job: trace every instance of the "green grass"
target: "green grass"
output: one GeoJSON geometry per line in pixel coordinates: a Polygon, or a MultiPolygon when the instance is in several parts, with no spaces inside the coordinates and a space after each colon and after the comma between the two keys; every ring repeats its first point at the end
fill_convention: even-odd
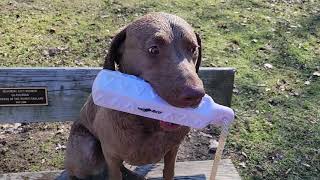
{"type": "Polygon", "coordinates": [[[151,11],[164,11],[176,14],[186,19],[202,35],[204,47],[204,59],[203,66],[231,66],[237,69],[236,82],[236,92],[233,98],[233,105],[237,114],[237,120],[233,128],[227,145],[230,155],[244,179],[320,179],[320,77],[311,75],[316,71],[320,71],[320,3],[316,1],[311,2],[285,1],[278,2],[250,0],[252,1],[210,1],[190,0],[168,1],[163,0],[153,1],[144,0],[112,1],[89,0],[85,1],[35,0],[17,1],[1,0],[0,5],[0,66],[100,66],[111,38],[117,29],[139,16],[151,11]],[[265,63],[269,63],[273,65],[272,69],[263,68],[265,63]],[[53,50],[57,51],[53,56],[49,56],[48,51],[53,50]],[[239,162],[245,162],[245,167],[239,166],[239,162]],[[310,81],[310,85],[303,84],[306,80],[310,81]]]}

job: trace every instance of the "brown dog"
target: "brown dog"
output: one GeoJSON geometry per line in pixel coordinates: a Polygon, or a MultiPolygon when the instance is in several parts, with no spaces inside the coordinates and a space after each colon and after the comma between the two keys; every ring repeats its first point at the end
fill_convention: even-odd
{"type": "MultiPolygon", "coordinates": [[[[165,180],[172,180],[174,176],[174,169],[178,148],[185,136],[189,131],[188,127],[177,125],[104,108],[96,106],[90,96],[81,111],[81,119],[73,124],[68,142],[65,163],[65,168],[70,175],[78,178],[82,178],[102,172],[107,166],[109,179],[114,180],[122,180],[121,170],[123,161],[133,165],[141,165],[155,163],[164,158],[164,165],[163,175],[165,180]]],[[[114,37],[105,62],[104,68],[114,70],[116,64],[121,72],[138,76],[149,82],[158,94],[170,104],[179,107],[194,107],[198,105],[205,93],[202,82],[197,74],[201,59],[201,47],[200,39],[187,22],[176,16],[164,13],[151,13],[140,18],[130,24],[114,37]]]]}

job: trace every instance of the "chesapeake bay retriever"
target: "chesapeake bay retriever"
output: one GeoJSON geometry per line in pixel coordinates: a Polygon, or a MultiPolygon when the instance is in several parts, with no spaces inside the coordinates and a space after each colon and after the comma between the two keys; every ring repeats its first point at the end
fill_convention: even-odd
{"type": "MultiPolygon", "coordinates": [[[[123,176],[121,171],[124,161],[133,165],[141,165],[155,163],[164,158],[164,165],[163,176],[165,180],[172,180],[174,176],[174,168],[179,145],[189,131],[188,127],[177,125],[117,111],[96,106],[90,96],[81,111],[80,120],[74,123],[71,130],[66,151],[65,168],[70,175],[81,179],[99,173],[107,168],[109,180],[122,180],[123,176]]],[[[197,107],[205,93],[203,84],[197,74],[201,59],[201,47],[200,38],[186,21],[174,15],[163,13],[150,13],[132,22],[113,38],[108,54],[105,60],[104,69],[116,70],[116,65],[121,72],[138,76],[151,84],[156,92],[171,105],[179,107],[197,107]]]]}

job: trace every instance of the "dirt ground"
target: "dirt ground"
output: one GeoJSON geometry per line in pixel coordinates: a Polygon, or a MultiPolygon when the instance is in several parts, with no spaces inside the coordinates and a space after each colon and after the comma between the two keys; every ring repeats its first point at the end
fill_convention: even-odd
{"type": "MultiPolygon", "coordinates": [[[[63,163],[65,147],[71,125],[71,121],[66,123],[44,123],[22,124],[18,123],[14,124],[0,124],[0,173],[32,171],[54,170],[63,169],[63,163]]],[[[219,131],[213,127],[209,127],[200,131],[194,130],[190,132],[181,146],[178,156],[178,161],[195,160],[205,160],[214,158],[213,157],[216,142],[213,142],[218,139],[219,131]]],[[[224,153],[228,153],[227,149],[224,153]]]]}

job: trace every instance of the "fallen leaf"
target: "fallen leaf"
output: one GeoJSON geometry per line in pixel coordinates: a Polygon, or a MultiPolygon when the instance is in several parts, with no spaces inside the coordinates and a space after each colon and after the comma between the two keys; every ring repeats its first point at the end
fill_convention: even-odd
{"type": "Polygon", "coordinates": [[[272,69],[273,67],[273,65],[268,63],[266,63],[265,65],[264,63],[264,68],[268,69],[272,69]]]}
{"type": "Polygon", "coordinates": [[[295,95],[293,96],[300,96],[300,93],[296,92],[292,93],[295,95]]]}
{"type": "Polygon", "coordinates": [[[51,28],[47,31],[52,34],[56,33],[56,29],[52,28],[51,28]]]}
{"type": "Polygon", "coordinates": [[[313,73],[313,76],[317,76],[320,77],[320,72],[317,71],[313,73]]]}
{"type": "Polygon", "coordinates": [[[266,124],[270,127],[274,126],[273,125],[272,123],[267,121],[266,124]]]}
{"type": "Polygon", "coordinates": [[[246,158],[248,157],[246,153],[242,151],[241,154],[242,155],[246,158]]]}
{"type": "Polygon", "coordinates": [[[246,168],[246,166],[245,162],[241,162],[240,164],[239,162],[239,166],[244,167],[242,168],[246,168]]]}
{"type": "Polygon", "coordinates": [[[66,149],[66,146],[64,145],[62,145],[58,143],[57,148],[56,146],[55,150],[61,150],[66,149]]]}
{"type": "Polygon", "coordinates": [[[212,138],[212,135],[201,132],[199,134],[204,137],[212,138]]]}
{"type": "Polygon", "coordinates": [[[291,168],[290,168],[284,173],[287,174],[291,171],[291,168]]]}
{"type": "Polygon", "coordinates": [[[210,67],[217,67],[217,65],[213,63],[210,63],[210,67]]]}
{"type": "Polygon", "coordinates": [[[302,163],[302,165],[309,168],[310,167],[312,167],[310,165],[306,163],[302,163]]]}
{"type": "Polygon", "coordinates": [[[310,81],[306,81],[305,80],[304,85],[309,85],[310,83],[310,81]]]}
{"type": "Polygon", "coordinates": [[[14,124],[13,128],[16,129],[18,129],[21,125],[21,123],[14,123],[14,124]]]}
{"type": "Polygon", "coordinates": [[[61,134],[64,132],[64,129],[59,129],[56,133],[56,135],[61,134]]]}
{"type": "Polygon", "coordinates": [[[262,166],[258,165],[256,165],[255,167],[258,171],[262,172],[260,171],[264,171],[264,168],[262,166]]]}
{"type": "Polygon", "coordinates": [[[252,39],[252,42],[257,43],[259,41],[256,39],[252,39]]]}
{"type": "Polygon", "coordinates": [[[264,84],[257,84],[258,87],[266,87],[268,85],[264,84]]]}

